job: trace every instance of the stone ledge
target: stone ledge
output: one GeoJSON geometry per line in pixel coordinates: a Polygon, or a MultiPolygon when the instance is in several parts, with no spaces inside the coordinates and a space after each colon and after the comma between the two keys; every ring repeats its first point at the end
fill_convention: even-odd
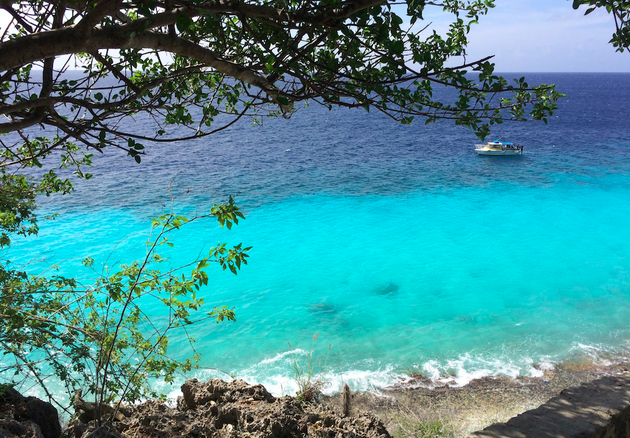
{"type": "MultiPolygon", "coordinates": [[[[611,422],[611,418],[630,406],[630,373],[624,373],[619,375],[606,377],[565,390],[538,408],[525,412],[511,419],[506,423],[497,423],[469,436],[472,438],[593,438],[606,436],[629,436],[625,434],[619,435],[622,430],[616,430],[613,435],[605,431],[607,425],[611,422]]],[[[618,425],[612,429],[619,429],[618,425]]]]}

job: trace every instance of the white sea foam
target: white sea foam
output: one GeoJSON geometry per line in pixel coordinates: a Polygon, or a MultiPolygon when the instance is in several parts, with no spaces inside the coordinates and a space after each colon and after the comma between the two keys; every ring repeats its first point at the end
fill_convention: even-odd
{"type": "Polygon", "coordinates": [[[550,358],[544,358],[536,362],[531,361],[531,367],[529,368],[529,372],[526,376],[540,378],[545,376],[545,372],[553,370],[556,366],[556,362],[550,358]]]}
{"type": "Polygon", "coordinates": [[[578,342],[572,347],[572,350],[579,350],[591,356],[596,357],[599,353],[601,351],[601,347],[593,345],[589,345],[578,342]]]}
{"type": "MultiPolygon", "coordinates": [[[[486,377],[506,376],[512,378],[525,377],[543,377],[545,372],[554,368],[555,362],[550,358],[536,361],[529,357],[521,357],[518,361],[506,356],[496,357],[485,357],[467,353],[454,358],[442,361],[435,359],[428,360],[417,367],[427,379],[417,386],[430,387],[448,385],[458,387],[464,386],[474,380],[486,377]]],[[[384,388],[401,383],[410,385],[409,375],[391,365],[383,366],[370,362],[363,364],[367,369],[312,369],[311,381],[327,382],[322,391],[329,395],[338,393],[346,382],[355,391],[379,392],[384,388]]],[[[299,390],[294,370],[282,366],[297,360],[295,356],[309,354],[300,348],[278,354],[271,358],[264,359],[256,365],[237,373],[237,377],[252,383],[261,383],[275,396],[294,395],[299,390]]]]}
{"type": "Polygon", "coordinates": [[[297,382],[292,377],[285,375],[278,374],[269,376],[245,375],[241,378],[251,384],[261,384],[273,395],[277,397],[288,395],[295,395],[298,390],[297,382]]]}
{"type": "Polygon", "coordinates": [[[464,386],[476,379],[503,376],[512,378],[525,377],[543,377],[545,371],[553,369],[555,365],[552,360],[535,361],[529,357],[522,357],[518,360],[506,357],[487,358],[466,353],[455,359],[450,359],[443,362],[436,360],[429,360],[420,366],[422,373],[430,383],[424,381],[421,385],[425,386],[442,385],[446,384],[458,387],[464,386]]]}
{"type": "MultiPolygon", "coordinates": [[[[543,377],[546,371],[553,370],[557,364],[557,360],[549,355],[536,360],[526,356],[516,359],[507,356],[491,357],[466,353],[455,358],[444,360],[430,359],[416,366],[427,379],[414,385],[425,387],[441,386],[447,384],[454,387],[462,387],[476,379],[503,376],[511,378],[526,377],[543,377]]],[[[403,373],[394,366],[379,366],[372,361],[362,363],[368,369],[353,369],[339,370],[339,368],[321,369],[314,369],[311,379],[326,382],[322,393],[329,395],[337,394],[345,383],[354,391],[379,393],[384,388],[403,383],[408,387],[415,387],[407,374],[403,373]]],[[[310,352],[297,348],[264,359],[254,366],[236,372],[235,377],[246,381],[251,384],[262,384],[273,396],[295,395],[299,388],[291,364],[302,359],[310,352]]],[[[572,354],[584,354],[595,363],[602,365],[609,365],[610,361],[601,358],[602,346],[577,343],[571,349],[572,354]]],[[[226,373],[212,369],[200,369],[193,375],[200,380],[207,380],[211,378],[229,379],[226,373]]],[[[181,394],[179,386],[183,381],[170,387],[162,383],[159,389],[168,393],[169,398],[174,399],[181,394]]]]}
{"type": "Polygon", "coordinates": [[[325,388],[324,392],[330,394],[336,393],[340,391],[344,384],[348,384],[354,391],[363,391],[376,392],[383,388],[390,386],[400,381],[405,376],[394,371],[393,367],[386,367],[388,368],[373,371],[359,370],[352,370],[341,373],[329,373],[323,376],[330,384],[325,388]]]}
{"type": "Polygon", "coordinates": [[[603,366],[610,366],[617,362],[623,360],[625,355],[619,353],[621,351],[614,350],[609,347],[597,344],[593,345],[577,342],[570,348],[570,353],[574,356],[580,357],[585,355],[587,359],[595,364],[603,366]],[[611,360],[611,356],[616,358],[611,360]]]}
{"type": "MultiPolygon", "coordinates": [[[[263,359],[260,363],[260,365],[271,364],[284,361],[289,357],[297,355],[302,355],[308,352],[298,348],[292,350],[276,354],[275,356],[271,358],[263,359]]],[[[295,359],[290,359],[293,360],[295,359]]]]}
{"type": "Polygon", "coordinates": [[[341,366],[329,366],[320,363],[309,365],[307,356],[311,353],[300,348],[296,348],[264,359],[253,366],[236,373],[238,377],[250,383],[259,383],[263,385],[275,396],[290,395],[295,395],[299,389],[297,379],[309,378],[314,381],[324,382],[323,393],[329,395],[339,392],[344,384],[348,384],[354,391],[376,391],[399,382],[404,376],[395,370],[393,366],[380,366],[370,361],[363,363],[364,369],[348,369],[341,366]]]}
{"type": "MultiPolygon", "coordinates": [[[[318,380],[325,383],[322,392],[327,395],[332,395],[338,393],[342,388],[344,384],[348,384],[353,391],[366,392],[377,392],[402,380],[403,375],[396,373],[391,367],[385,369],[373,371],[363,370],[350,370],[339,373],[332,371],[312,375],[312,381],[318,380]]],[[[268,391],[275,396],[290,395],[295,395],[299,388],[296,380],[294,377],[281,374],[277,374],[265,376],[245,374],[239,377],[252,384],[257,383],[264,385],[268,391]]]]}

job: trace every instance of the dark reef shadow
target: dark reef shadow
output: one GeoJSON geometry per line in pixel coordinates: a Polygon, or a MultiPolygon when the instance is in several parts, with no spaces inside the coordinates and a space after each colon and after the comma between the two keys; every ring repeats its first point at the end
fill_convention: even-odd
{"type": "Polygon", "coordinates": [[[399,286],[395,283],[391,282],[385,285],[382,285],[374,289],[374,293],[377,295],[384,296],[391,296],[397,294],[399,290],[399,286]]]}

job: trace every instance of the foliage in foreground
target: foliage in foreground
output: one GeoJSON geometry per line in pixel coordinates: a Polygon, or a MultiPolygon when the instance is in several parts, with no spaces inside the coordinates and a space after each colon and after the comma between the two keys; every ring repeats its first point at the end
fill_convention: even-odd
{"type": "MultiPolygon", "coordinates": [[[[72,279],[57,276],[43,277],[12,269],[6,264],[0,267],[0,347],[3,353],[2,374],[34,378],[52,401],[60,395],[50,393],[46,379],[52,375],[66,387],[68,395],[79,389],[84,389],[95,396],[96,402],[111,402],[115,397],[122,402],[133,402],[143,398],[160,396],[149,384],[151,378],[172,382],[177,373],[189,371],[199,360],[187,331],[188,325],[235,319],[234,311],[226,307],[215,307],[209,312],[200,311],[205,299],[197,294],[210,280],[206,269],[214,262],[236,274],[242,265],[246,264],[249,250],[240,244],[230,248],[221,243],[210,250],[207,256],[176,268],[159,269],[168,262],[158,251],[162,245],[172,246],[170,235],[191,222],[212,218],[229,228],[244,217],[231,197],[226,203],[214,206],[210,214],[189,219],[169,212],[154,220],[144,259],[101,272],[94,271],[97,277],[93,284],[85,286],[72,279]],[[168,356],[169,338],[172,334],[186,339],[192,350],[192,357],[179,361],[168,356]],[[147,309],[163,308],[158,317],[147,314],[147,309]]],[[[82,263],[93,268],[94,259],[88,258],[82,263]]]]}
{"type": "MultiPolygon", "coordinates": [[[[325,380],[324,374],[328,369],[328,356],[332,347],[329,344],[328,352],[323,362],[321,358],[316,361],[314,357],[314,345],[320,333],[316,333],[313,337],[310,349],[306,354],[306,361],[303,363],[295,359],[291,364],[293,371],[293,378],[297,385],[296,398],[301,401],[306,402],[314,402],[318,400],[321,395],[324,388],[331,383],[325,380]]],[[[290,343],[287,344],[292,348],[290,343]]]]}
{"type": "Polygon", "coordinates": [[[618,52],[630,51],[630,1],[626,0],[573,0],[573,8],[576,9],[583,5],[588,5],[584,15],[590,14],[598,8],[604,8],[607,12],[613,16],[615,24],[615,29],[609,43],[613,45],[618,52]]]}

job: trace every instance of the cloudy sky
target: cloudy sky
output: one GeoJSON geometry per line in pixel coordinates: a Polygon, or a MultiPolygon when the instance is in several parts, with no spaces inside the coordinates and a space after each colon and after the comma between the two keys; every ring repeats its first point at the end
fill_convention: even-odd
{"type": "Polygon", "coordinates": [[[596,11],[584,17],[585,9],[573,10],[571,0],[496,0],[497,6],[486,16],[481,17],[479,24],[473,27],[469,36],[468,60],[478,59],[488,55],[495,55],[496,72],[630,72],[630,52],[619,53],[608,43],[614,30],[614,19],[604,11],[596,11]]]}

